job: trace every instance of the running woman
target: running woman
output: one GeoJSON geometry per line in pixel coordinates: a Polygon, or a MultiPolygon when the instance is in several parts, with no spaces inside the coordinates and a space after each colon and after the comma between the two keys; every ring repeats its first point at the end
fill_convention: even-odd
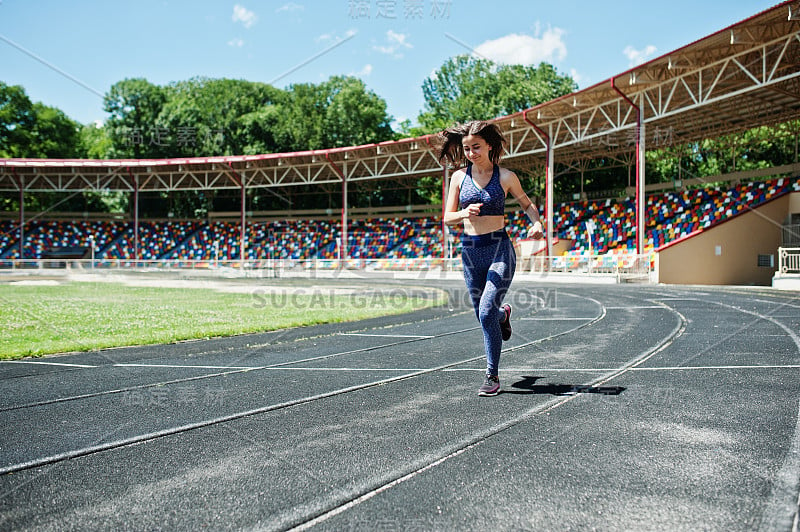
{"type": "Polygon", "coordinates": [[[502,342],[511,336],[511,306],[502,303],[513,278],[516,262],[515,250],[505,228],[505,198],[509,192],[518,202],[532,224],[529,234],[533,239],[543,238],[543,229],[537,209],[524,191],[515,173],[498,165],[506,141],[499,127],[495,124],[482,121],[472,121],[462,124],[457,124],[438,134],[440,160],[460,169],[453,173],[445,206],[444,222],[449,225],[463,224],[462,259],[465,282],[483,332],[487,369],[485,381],[478,391],[479,396],[495,396],[500,391],[499,364],[502,342]]]}

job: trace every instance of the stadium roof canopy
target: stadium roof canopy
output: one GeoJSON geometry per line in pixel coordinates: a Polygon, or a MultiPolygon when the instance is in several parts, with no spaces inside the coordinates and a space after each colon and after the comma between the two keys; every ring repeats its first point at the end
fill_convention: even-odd
{"type": "MultiPolygon", "coordinates": [[[[557,162],[570,166],[601,157],[628,157],[634,151],[639,111],[644,129],[642,140],[650,147],[667,147],[794,119],[800,116],[800,0],[783,3],[697,41],[592,86],[516,114],[495,119],[510,141],[504,161],[508,167],[529,171],[545,169],[549,145],[557,162]]],[[[200,157],[150,160],[96,160],[0,159],[0,191],[58,191],[95,190],[155,191],[266,187],[351,182],[362,180],[412,177],[442,173],[442,168],[431,148],[429,136],[375,144],[313,151],[245,156],[200,157]]]]}

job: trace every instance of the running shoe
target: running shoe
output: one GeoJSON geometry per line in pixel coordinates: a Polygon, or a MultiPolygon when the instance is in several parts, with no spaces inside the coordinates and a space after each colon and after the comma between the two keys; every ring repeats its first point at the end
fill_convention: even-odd
{"type": "Polygon", "coordinates": [[[496,396],[499,392],[500,388],[500,384],[499,377],[495,375],[490,375],[486,374],[486,379],[483,385],[479,388],[478,395],[481,396],[496,396]]]}
{"type": "Polygon", "coordinates": [[[500,323],[503,342],[509,340],[512,334],[512,328],[510,323],[510,319],[512,311],[510,304],[506,304],[501,307],[505,315],[505,320],[500,323]]]}

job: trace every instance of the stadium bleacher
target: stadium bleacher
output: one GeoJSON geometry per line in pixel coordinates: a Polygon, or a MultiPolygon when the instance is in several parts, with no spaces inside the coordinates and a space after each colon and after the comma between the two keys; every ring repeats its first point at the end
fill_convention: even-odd
{"type": "MultiPolygon", "coordinates": [[[[790,191],[800,191],[800,177],[737,184],[728,188],[716,187],[662,193],[648,196],[645,208],[646,228],[645,251],[652,250],[711,226],[790,191]]],[[[609,263],[635,249],[635,206],[632,198],[615,201],[610,199],[564,203],[555,206],[553,219],[556,236],[574,242],[564,261],[581,260],[590,254],[606,256],[609,263]],[[587,223],[590,219],[595,225],[590,244],[587,223]]],[[[221,221],[142,221],[139,226],[139,256],[143,260],[210,261],[240,259],[240,223],[221,221]]],[[[348,256],[355,259],[404,259],[442,256],[441,221],[435,217],[375,218],[351,221],[348,228],[348,256]]],[[[268,222],[247,222],[247,260],[270,259],[339,259],[339,220],[281,220],[268,222]]],[[[97,260],[134,259],[133,223],[116,221],[31,221],[26,223],[25,234],[26,259],[37,259],[52,248],[89,246],[94,237],[97,260]]],[[[19,259],[17,222],[5,220],[0,222],[0,259],[19,259]]],[[[513,239],[525,238],[528,223],[524,213],[516,211],[508,214],[508,230],[513,239]]],[[[458,252],[460,227],[450,227],[455,256],[458,252]]]]}
{"type": "Polygon", "coordinates": [[[17,242],[19,237],[17,226],[18,224],[9,220],[2,220],[0,223],[0,258],[4,258],[4,255],[8,254],[10,258],[14,258],[10,256],[13,251],[14,247],[16,247],[18,252],[18,246],[14,246],[17,242]]]}

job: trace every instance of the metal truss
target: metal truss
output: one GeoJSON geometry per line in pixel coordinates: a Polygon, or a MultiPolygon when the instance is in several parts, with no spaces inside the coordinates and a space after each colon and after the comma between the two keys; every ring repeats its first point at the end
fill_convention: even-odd
{"type": "MultiPolygon", "coordinates": [[[[800,23],[787,21],[788,33],[767,42],[754,42],[752,29],[744,28],[730,35],[745,34],[752,40],[722,46],[726,54],[719,52],[719,44],[705,46],[703,50],[685,50],[669,54],[640,68],[613,78],[611,82],[621,79],[627,84],[624,90],[640,110],[650,133],[646,140],[649,148],[661,148],[737,132],[753,127],[795,119],[800,116],[800,23]],[[712,62],[707,59],[715,56],[721,56],[712,62]]],[[[556,151],[556,158],[574,166],[577,160],[616,156],[621,152],[633,150],[636,139],[637,114],[635,109],[616,93],[609,81],[594,87],[542,105],[521,115],[506,118],[512,144],[509,154],[512,158],[542,154],[548,140],[556,151]],[[528,126],[528,121],[549,134],[547,139],[528,126]]],[[[775,24],[765,26],[764,35],[776,32],[775,24]]]]}
{"type": "MultiPolygon", "coordinates": [[[[631,164],[637,141],[642,140],[651,149],[677,145],[798,118],[800,114],[800,8],[800,2],[786,2],[675,51],[588,88],[495,121],[507,135],[508,143],[504,164],[526,175],[543,172],[554,162],[548,159],[548,149],[561,168],[587,168],[586,161],[604,158],[622,164],[631,164]],[[638,120],[646,127],[647,135],[639,139],[638,120]]],[[[406,179],[423,176],[441,176],[443,168],[434,153],[430,136],[362,146],[280,154],[155,160],[109,160],[105,161],[12,159],[0,160],[0,191],[59,191],[92,190],[152,191],[275,188],[295,186],[343,186],[346,182],[406,179]]]]}

